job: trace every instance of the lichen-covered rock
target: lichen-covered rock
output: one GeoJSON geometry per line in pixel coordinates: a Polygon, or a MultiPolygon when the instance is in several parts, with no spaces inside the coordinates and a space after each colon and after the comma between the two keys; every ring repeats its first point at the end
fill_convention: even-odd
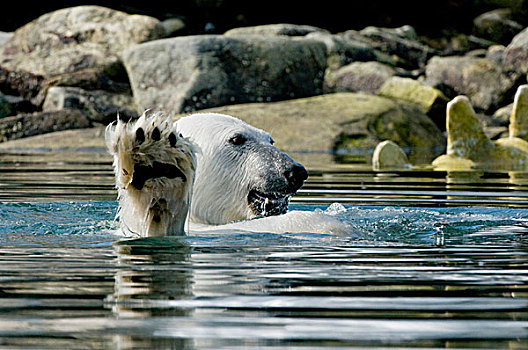
{"type": "Polygon", "coordinates": [[[521,85],[517,90],[514,100],[510,119],[509,132],[510,137],[517,137],[528,141],[528,85],[521,85]]]}
{"type": "Polygon", "coordinates": [[[255,126],[270,132],[279,148],[290,151],[316,151],[335,152],[339,155],[353,155],[365,161],[369,161],[373,150],[379,142],[389,139],[409,150],[409,158],[415,163],[427,163],[443,151],[445,140],[442,133],[426,115],[417,108],[404,104],[400,104],[391,99],[362,93],[335,93],[307,98],[271,103],[258,103],[224,106],[206,110],[233,115],[255,126]]]}
{"type": "MultiPolygon", "coordinates": [[[[58,74],[70,73],[89,68],[99,69],[109,76],[117,76],[124,73],[120,59],[120,55],[123,50],[138,43],[159,38],[163,36],[165,32],[157,19],[151,17],[139,15],[132,15],[98,6],[79,6],[55,11],[44,15],[18,29],[10,40],[0,48],[0,81],[5,80],[4,84],[17,84],[9,77],[14,74],[31,74],[42,80],[58,74]]],[[[18,87],[18,90],[32,90],[25,87],[18,87]]],[[[37,92],[33,91],[28,95],[35,96],[37,92]]],[[[24,95],[23,91],[19,94],[24,95]]]]}
{"type": "Polygon", "coordinates": [[[451,57],[433,57],[426,66],[426,83],[431,86],[438,87],[445,85],[453,89],[457,94],[467,96],[471,101],[474,107],[479,110],[486,111],[490,111],[495,109],[500,106],[504,99],[515,87],[521,77],[519,73],[507,70],[493,61],[485,58],[470,57],[466,56],[462,57],[453,56],[451,57]]]}
{"type": "Polygon", "coordinates": [[[233,28],[223,34],[228,36],[251,35],[273,36],[275,35],[290,36],[304,36],[311,33],[316,32],[321,32],[328,33],[327,30],[312,26],[306,25],[300,25],[284,23],[280,23],[276,24],[269,24],[256,26],[233,28]]]}
{"type": "Polygon", "coordinates": [[[43,111],[56,111],[64,109],[76,109],[80,110],[93,122],[107,124],[115,120],[118,114],[125,120],[139,116],[136,112],[135,104],[132,96],[123,94],[110,93],[102,90],[95,90],[89,91],[74,87],[53,87],[48,90],[46,98],[43,105],[43,111]]]}
{"type": "Polygon", "coordinates": [[[190,112],[195,110],[236,103],[275,101],[321,94],[326,63],[326,47],[321,43],[305,39],[296,40],[280,36],[267,37],[245,36],[202,35],[158,40],[136,46],[124,52],[124,62],[128,72],[136,101],[140,110],[151,108],[162,109],[170,113],[190,112]]]}
{"type": "Polygon", "coordinates": [[[439,90],[421,83],[415,80],[408,78],[397,77],[395,76],[387,80],[380,88],[377,93],[382,96],[399,99],[417,106],[425,113],[442,129],[445,127],[445,111],[448,100],[443,93],[439,90]]]}
{"type": "Polygon", "coordinates": [[[520,24],[512,20],[512,10],[508,8],[503,8],[497,9],[482,14],[475,18],[473,22],[473,33],[477,36],[497,43],[508,44],[516,34],[520,32],[523,28],[520,24]]]}
{"type": "Polygon", "coordinates": [[[410,164],[408,159],[404,151],[395,143],[389,140],[387,140],[378,144],[374,150],[372,158],[372,166],[374,170],[393,169],[406,169],[410,168],[410,164]]]}
{"type": "Polygon", "coordinates": [[[523,30],[513,38],[511,42],[506,48],[504,55],[504,64],[508,65],[517,70],[523,73],[528,73],[528,28],[526,28],[523,30]]]}
{"type": "Polygon", "coordinates": [[[448,137],[446,154],[435,159],[432,164],[437,170],[467,170],[475,168],[510,170],[526,169],[528,165],[528,142],[518,138],[501,139],[494,142],[487,137],[473,109],[469,100],[466,96],[458,96],[449,102],[447,110],[447,131],[448,137]]]}
{"type": "Polygon", "coordinates": [[[325,75],[324,88],[325,92],[357,92],[376,93],[383,83],[397,73],[393,67],[377,62],[354,62],[335,70],[328,69],[325,75]]]}
{"type": "Polygon", "coordinates": [[[91,125],[89,120],[81,111],[73,109],[63,109],[63,110],[48,112],[38,112],[30,114],[22,114],[0,119],[0,142],[36,135],[58,131],[65,130],[90,127],[91,125]]]}

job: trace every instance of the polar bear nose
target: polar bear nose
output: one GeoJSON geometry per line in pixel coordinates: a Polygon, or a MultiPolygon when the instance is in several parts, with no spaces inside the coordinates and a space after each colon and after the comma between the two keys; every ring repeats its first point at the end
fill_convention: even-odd
{"type": "Polygon", "coordinates": [[[301,165],[297,163],[293,165],[291,169],[287,170],[284,174],[289,183],[290,187],[294,189],[294,191],[296,191],[303,185],[304,181],[308,178],[308,174],[305,168],[301,165]]]}

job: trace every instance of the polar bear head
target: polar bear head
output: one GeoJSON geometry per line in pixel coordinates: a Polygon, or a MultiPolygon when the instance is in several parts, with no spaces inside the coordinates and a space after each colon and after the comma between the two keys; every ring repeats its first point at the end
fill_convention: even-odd
{"type": "Polygon", "coordinates": [[[213,113],[200,113],[180,118],[177,123],[179,132],[198,146],[197,165],[190,212],[190,221],[207,224],[224,224],[229,222],[286,213],[290,197],[302,186],[308,175],[304,167],[273,146],[273,141],[268,133],[231,116],[213,113]]]}

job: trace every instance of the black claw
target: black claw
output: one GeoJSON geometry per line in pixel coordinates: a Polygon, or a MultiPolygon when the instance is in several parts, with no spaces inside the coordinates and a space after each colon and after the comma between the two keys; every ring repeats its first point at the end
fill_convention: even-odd
{"type": "Polygon", "coordinates": [[[177,142],[176,135],[173,133],[171,133],[168,138],[169,140],[170,145],[171,147],[175,147],[177,142]]]}
{"type": "Polygon", "coordinates": [[[145,140],[145,134],[143,129],[142,128],[138,128],[136,131],[136,143],[139,144],[143,143],[145,140]]]}
{"type": "Polygon", "coordinates": [[[152,132],[152,135],[151,136],[154,141],[159,141],[161,139],[161,135],[159,129],[156,127],[155,127],[152,132]]]}

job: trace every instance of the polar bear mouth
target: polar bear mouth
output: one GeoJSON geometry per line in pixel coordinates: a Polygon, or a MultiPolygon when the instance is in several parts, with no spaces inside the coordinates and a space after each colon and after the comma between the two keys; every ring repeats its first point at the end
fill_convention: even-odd
{"type": "Polygon", "coordinates": [[[258,216],[263,217],[277,215],[286,213],[288,208],[289,200],[293,194],[275,194],[265,193],[255,190],[251,190],[247,197],[247,201],[249,206],[254,214],[258,216]]]}

